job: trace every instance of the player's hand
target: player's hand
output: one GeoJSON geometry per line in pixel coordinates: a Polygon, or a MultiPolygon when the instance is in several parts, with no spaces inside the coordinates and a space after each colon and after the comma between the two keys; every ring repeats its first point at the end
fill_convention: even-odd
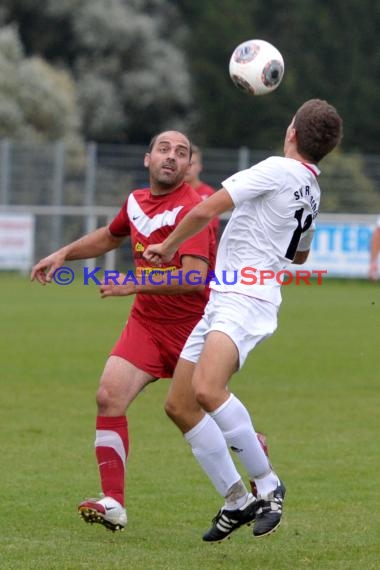
{"type": "Polygon", "coordinates": [[[174,256],[174,252],[169,251],[165,248],[163,243],[158,243],[160,244],[155,244],[149,245],[143,253],[143,257],[148,261],[158,266],[165,262],[169,262],[174,256]]]}
{"type": "Polygon", "coordinates": [[[136,293],[136,285],[132,282],[126,283],[125,285],[112,283],[104,284],[100,285],[99,289],[101,298],[111,297],[116,296],[128,296],[136,293]]]}
{"type": "Polygon", "coordinates": [[[369,279],[372,281],[376,281],[378,277],[378,266],[376,261],[372,262],[371,262],[369,270],[369,279]]]}
{"type": "Polygon", "coordinates": [[[114,284],[115,279],[118,285],[122,285],[124,281],[127,276],[123,273],[115,272],[118,274],[116,275],[109,276],[104,276],[102,280],[101,281],[102,285],[105,285],[114,284]]]}
{"type": "Polygon", "coordinates": [[[65,261],[65,254],[62,252],[55,252],[49,256],[39,261],[32,269],[30,277],[32,281],[36,279],[40,284],[45,285],[51,282],[54,273],[58,268],[63,266],[65,261]]]}

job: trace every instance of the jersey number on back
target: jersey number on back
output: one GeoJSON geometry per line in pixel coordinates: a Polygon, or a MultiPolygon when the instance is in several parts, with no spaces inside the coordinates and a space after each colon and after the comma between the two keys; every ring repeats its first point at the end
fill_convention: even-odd
{"type": "Polygon", "coordinates": [[[294,212],[294,217],[297,221],[297,226],[293,233],[292,238],[287,249],[285,256],[288,259],[292,261],[294,259],[301,236],[304,232],[308,230],[312,223],[312,217],[311,213],[306,216],[304,224],[302,226],[302,216],[304,211],[304,207],[299,209],[294,212]]]}

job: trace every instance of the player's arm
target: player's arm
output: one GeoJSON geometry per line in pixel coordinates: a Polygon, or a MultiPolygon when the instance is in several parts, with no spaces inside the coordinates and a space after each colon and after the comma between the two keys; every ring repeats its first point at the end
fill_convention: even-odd
{"type": "Polygon", "coordinates": [[[61,248],[55,252],[39,261],[32,269],[31,274],[31,281],[35,279],[43,285],[50,282],[55,270],[62,266],[65,261],[84,259],[97,257],[104,254],[109,251],[118,247],[124,239],[124,237],[115,236],[110,231],[108,227],[102,227],[84,236],[61,248]]]}
{"type": "Polygon", "coordinates": [[[233,208],[234,204],[227,190],[223,188],[216,193],[194,207],[184,218],[172,233],[160,244],[149,245],[144,253],[144,257],[153,263],[159,264],[163,261],[166,262],[170,261],[181,244],[192,235],[196,234],[208,225],[213,218],[233,208]]]}
{"type": "Polygon", "coordinates": [[[191,255],[183,255],[181,259],[182,266],[179,270],[161,271],[157,267],[157,273],[151,273],[142,278],[129,279],[124,285],[119,277],[117,283],[113,282],[105,283],[99,287],[101,296],[103,298],[114,296],[126,296],[140,293],[158,295],[170,295],[187,294],[202,291],[205,287],[205,283],[208,273],[208,261],[202,258],[191,255]]]}
{"type": "Polygon", "coordinates": [[[301,236],[294,259],[293,258],[292,264],[304,264],[309,256],[311,245],[315,232],[315,227],[316,227],[313,221],[310,228],[301,236]]]}
{"type": "Polygon", "coordinates": [[[297,251],[294,258],[292,262],[294,264],[304,264],[306,261],[310,252],[310,248],[309,250],[303,251],[297,251]]]}
{"type": "Polygon", "coordinates": [[[369,278],[376,281],[378,273],[378,258],[380,251],[380,227],[376,227],[372,235],[370,250],[370,257],[369,278]]]}

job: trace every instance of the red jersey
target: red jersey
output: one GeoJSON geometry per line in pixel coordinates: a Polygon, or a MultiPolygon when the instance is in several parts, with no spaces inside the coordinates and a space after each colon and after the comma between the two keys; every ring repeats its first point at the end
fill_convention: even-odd
{"type": "MultiPolygon", "coordinates": [[[[216,253],[218,244],[220,228],[220,220],[217,216],[210,222],[211,232],[211,247],[212,251],[216,253]]],[[[204,200],[215,193],[215,189],[202,181],[195,189],[198,195],[204,200]]],[[[210,265],[214,268],[215,262],[215,257],[211,261],[210,265]]]]}
{"type": "Polygon", "coordinates": [[[203,182],[202,182],[195,188],[194,188],[203,201],[204,200],[215,193],[215,189],[209,185],[203,182]]]}
{"type": "MultiPolygon", "coordinates": [[[[117,215],[108,227],[113,236],[131,236],[133,255],[137,276],[147,276],[152,271],[167,271],[181,268],[181,256],[188,255],[203,258],[208,262],[215,257],[216,253],[210,249],[210,229],[206,228],[183,243],[171,261],[159,267],[152,267],[142,255],[148,245],[163,242],[184,217],[201,199],[188,183],[184,183],[174,191],[163,195],[153,195],[149,188],[135,190],[130,194],[117,215]]],[[[208,298],[208,290],[186,294],[170,295],[138,294],[135,298],[131,313],[138,318],[160,322],[170,322],[192,320],[196,317],[201,318],[208,298]]],[[[183,273],[182,277],[184,284],[186,277],[183,273]]],[[[172,282],[179,283],[178,279],[172,282]]]]}

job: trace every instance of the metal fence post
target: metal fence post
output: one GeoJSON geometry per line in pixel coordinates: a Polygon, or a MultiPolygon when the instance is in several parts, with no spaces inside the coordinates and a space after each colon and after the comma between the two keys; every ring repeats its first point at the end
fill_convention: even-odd
{"type": "Polygon", "coordinates": [[[8,205],[9,201],[10,174],[10,143],[6,138],[0,142],[0,203],[4,205],[8,205]]]}
{"type": "MultiPolygon", "coordinates": [[[[63,205],[64,168],[65,158],[65,146],[63,141],[57,141],[54,146],[54,161],[52,201],[52,205],[58,208],[63,205]]],[[[51,221],[51,244],[53,251],[62,246],[62,228],[63,224],[62,215],[57,212],[57,214],[52,216],[51,221]]]]}
{"type": "MultiPolygon", "coordinates": [[[[91,211],[94,207],[94,203],[96,187],[97,152],[97,147],[96,143],[92,142],[87,145],[86,154],[86,166],[85,181],[84,204],[88,210],[85,219],[85,234],[94,231],[97,227],[97,216],[91,211]]],[[[90,271],[95,268],[95,259],[90,259],[85,262],[90,271]]]]}
{"type": "MultiPolygon", "coordinates": [[[[116,250],[114,249],[106,253],[105,258],[105,266],[104,270],[111,271],[116,269],[116,250]]],[[[109,216],[106,221],[107,225],[110,224],[113,219],[113,217],[109,216]]]]}
{"type": "Polygon", "coordinates": [[[248,148],[244,146],[239,148],[238,157],[238,171],[246,169],[250,166],[249,161],[249,157],[250,153],[248,148]]]}

